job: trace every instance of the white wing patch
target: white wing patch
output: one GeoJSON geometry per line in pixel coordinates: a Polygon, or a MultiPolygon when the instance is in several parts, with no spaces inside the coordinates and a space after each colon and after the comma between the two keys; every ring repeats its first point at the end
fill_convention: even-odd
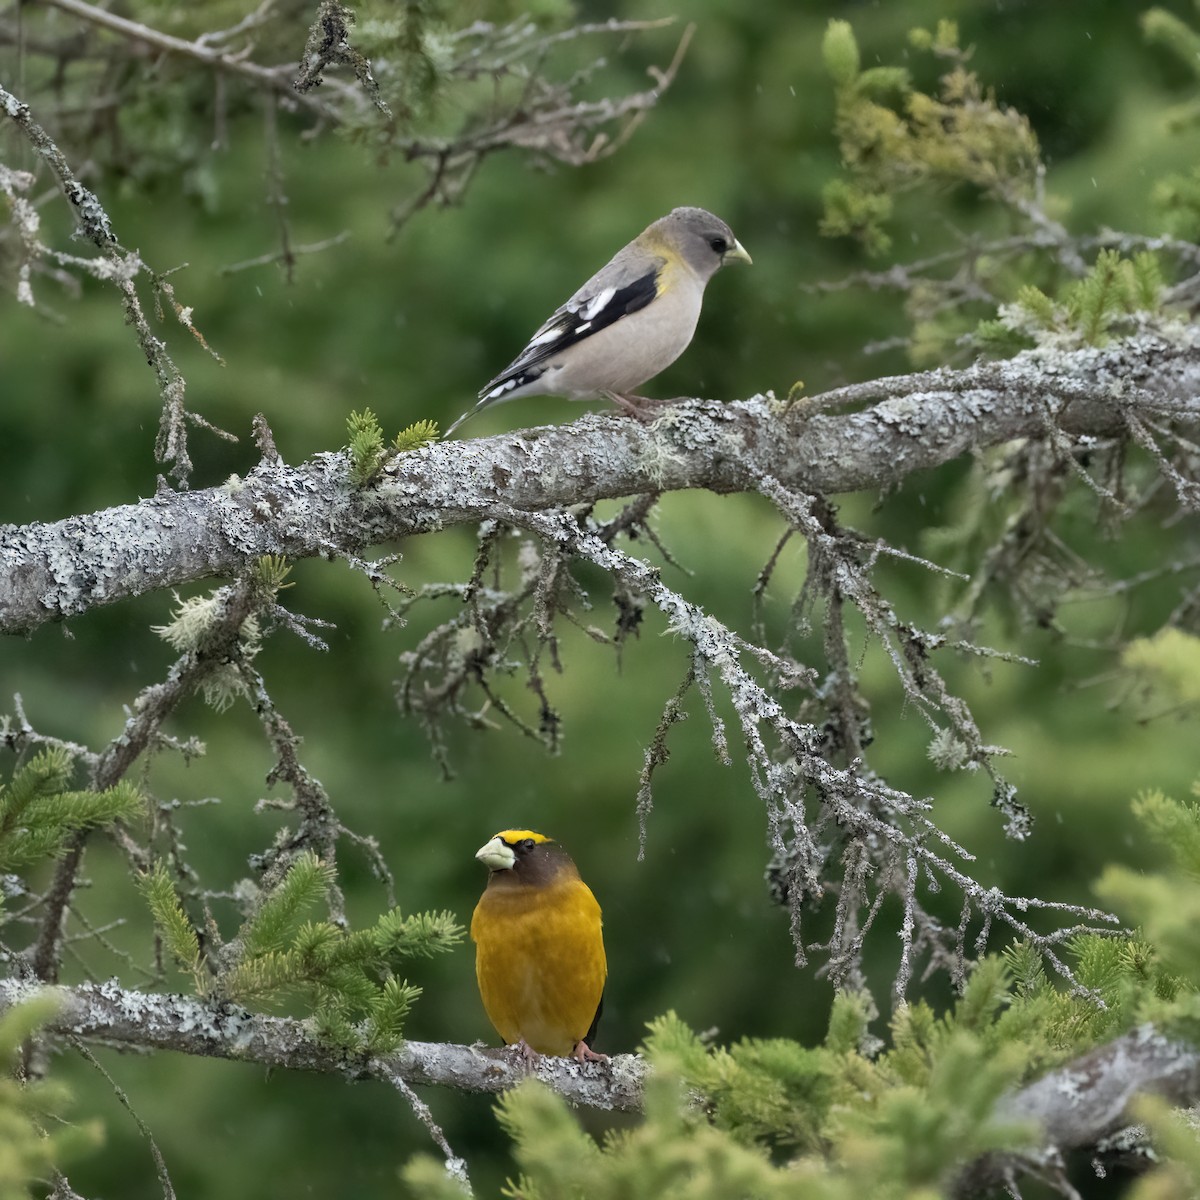
{"type": "MultiPolygon", "coordinates": [[[[627,283],[604,286],[592,296],[575,296],[552,315],[534,334],[519,356],[480,392],[480,406],[522,394],[540,380],[537,392],[553,394],[564,364],[556,358],[601,329],[605,329],[629,314],[645,307],[657,297],[662,264],[655,259],[655,264],[643,275],[628,280],[629,271],[616,272],[627,283]]],[[[585,288],[593,286],[592,280],[585,288]]]]}
{"type": "Polygon", "coordinates": [[[590,323],[612,300],[616,293],[616,287],[610,286],[605,288],[589,301],[580,314],[584,321],[590,323]]]}
{"type": "Polygon", "coordinates": [[[482,398],[480,406],[501,397],[507,392],[513,390],[521,380],[514,378],[505,381],[487,393],[482,398]]]}
{"type": "Polygon", "coordinates": [[[560,339],[563,333],[563,329],[561,325],[556,322],[550,325],[543,331],[531,339],[526,348],[526,352],[536,346],[552,343],[560,339]]]}

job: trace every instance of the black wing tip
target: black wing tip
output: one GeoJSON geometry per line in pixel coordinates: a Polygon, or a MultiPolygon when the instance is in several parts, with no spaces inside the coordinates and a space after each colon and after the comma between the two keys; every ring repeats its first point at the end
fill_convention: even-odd
{"type": "Polygon", "coordinates": [[[442,440],[446,440],[464,423],[492,404],[504,400],[511,392],[540,377],[541,372],[523,369],[519,372],[497,376],[480,390],[476,404],[456,419],[442,435],[442,440]]]}
{"type": "Polygon", "coordinates": [[[490,381],[478,394],[479,402],[478,407],[504,399],[512,392],[539,378],[543,372],[524,368],[510,373],[504,373],[490,381]]]}
{"type": "Polygon", "coordinates": [[[582,1040],[591,1048],[594,1039],[596,1035],[603,1009],[604,995],[603,990],[596,1011],[587,1033],[582,1040]]]}

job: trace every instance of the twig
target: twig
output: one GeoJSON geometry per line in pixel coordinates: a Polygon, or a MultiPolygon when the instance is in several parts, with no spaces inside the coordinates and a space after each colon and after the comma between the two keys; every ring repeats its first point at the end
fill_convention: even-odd
{"type": "Polygon", "coordinates": [[[346,242],[351,236],[350,230],[344,230],[336,235],[318,242],[295,245],[288,244],[286,248],[275,252],[240,261],[220,268],[220,274],[229,275],[258,267],[282,263],[287,271],[295,265],[295,261],[299,256],[322,253],[346,242]]]}
{"type": "MultiPolygon", "coordinates": [[[[45,0],[50,5],[128,40],[144,44],[161,52],[190,58],[212,68],[238,76],[269,90],[286,96],[293,102],[328,120],[335,115],[328,105],[316,98],[296,93],[290,79],[290,69],[283,67],[269,68],[263,67],[244,57],[217,49],[200,41],[190,42],[78,0],[45,0]]],[[[227,37],[234,31],[226,31],[227,37]]]]}
{"type": "Polygon", "coordinates": [[[133,1107],[127,1095],[87,1047],[77,1037],[68,1039],[77,1053],[103,1076],[121,1104],[130,1114],[142,1135],[147,1141],[154,1161],[164,1200],[176,1200],[176,1196],[165,1161],[149,1127],[133,1107]]]}
{"type": "MultiPolygon", "coordinates": [[[[128,323],[134,327],[139,343],[157,379],[164,407],[154,449],[159,462],[172,464],[171,474],[186,488],[192,466],[186,440],[185,380],[166,350],[165,343],[154,335],[145,316],[133,281],[145,266],[136,252],[122,253],[110,219],[96,196],[76,179],[66,160],[45,129],[33,119],[30,108],[0,86],[0,109],[15,122],[38,154],[50,168],[72,208],[85,236],[100,250],[103,259],[84,264],[91,273],[111,281],[120,291],[128,323]]],[[[175,309],[195,336],[200,337],[184,309],[175,309]]],[[[62,0],[62,4],[78,4],[81,0],[62,0]]]]}
{"type": "Polygon", "coordinates": [[[448,1175],[462,1185],[465,1195],[469,1197],[473,1195],[471,1187],[465,1159],[453,1152],[441,1128],[434,1119],[431,1111],[398,1072],[384,1075],[388,1082],[406,1099],[414,1113],[425,1127],[445,1158],[445,1166],[448,1175]]]}
{"type": "MultiPolygon", "coordinates": [[[[234,655],[242,626],[254,608],[257,597],[249,582],[243,581],[221,592],[219,612],[209,631],[203,650],[191,652],[178,659],[163,682],[144,689],[138,698],[122,732],[97,758],[88,784],[95,790],[104,790],[116,784],[151,743],[167,717],[208,675],[234,655]]],[[[48,896],[41,931],[30,958],[35,977],[50,982],[57,980],[59,956],[68,909],[87,841],[86,830],[72,836],[57,864],[48,896]]]]}

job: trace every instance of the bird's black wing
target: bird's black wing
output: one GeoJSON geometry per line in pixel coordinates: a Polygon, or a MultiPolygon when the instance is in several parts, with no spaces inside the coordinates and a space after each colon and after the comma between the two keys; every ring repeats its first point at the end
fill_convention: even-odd
{"type": "Polygon", "coordinates": [[[657,296],[660,267],[657,263],[653,269],[623,285],[602,287],[591,294],[577,295],[555,312],[537,331],[521,354],[502,372],[485,386],[479,394],[482,400],[498,399],[540,375],[542,365],[561,352],[629,314],[647,306],[657,296]]]}
{"type": "Polygon", "coordinates": [[[592,1049],[592,1043],[595,1036],[602,1011],[604,997],[602,993],[595,1015],[587,1032],[583,1040],[588,1047],[592,1049]]]}

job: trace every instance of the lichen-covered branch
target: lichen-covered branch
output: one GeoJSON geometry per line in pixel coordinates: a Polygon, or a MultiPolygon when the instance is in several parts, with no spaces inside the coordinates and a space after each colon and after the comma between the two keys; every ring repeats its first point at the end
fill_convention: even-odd
{"type": "MultiPolygon", "coordinates": [[[[606,64],[599,53],[589,67],[556,80],[546,57],[562,40],[624,38],[671,22],[615,20],[547,33],[527,18],[499,28],[483,21],[454,31],[419,6],[410,6],[392,34],[373,46],[377,65],[350,39],[355,13],[334,0],[322,2],[304,51],[299,79],[292,64],[305,38],[282,7],[265,2],[231,28],[182,38],[80,0],[55,0],[23,15],[13,36],[23,54],[44,55],[57,64],[94,56],[115,61],[153,59],[154,70],[123,69],[114,109],[136,108],[140,93],[161,88],[159,58],[214,73],[212,123],[222,132],[236,107],[225,94],[228,80],[259,96],[267,114],[267,202],[279,218],[280,250],[252,261],[282,261],[290,274],[297,253],[285,215],[288,201],[275,115],[276,106],[301,111],[320,129],[370,130],[369,139],[381,155],[421,164],[427,179],[391,215],[396,228],[425,205],[458,203],[481,163],[494,153],[516,151],[535,159],[579,166],[609,154],[621,146],[673,81],[693,31],[685,29],[666,68],[649,68],[651,84],[622,94],[594,96],[585,86],[606,64]],[[64,37],[61,18],[47,21],[44,41],[31,29],[51,6],[80,23],[64,37]],[[257,60],[272,39],[292,63],[268,66],[257,60]],[[444,114],[462,110],[459,129],[446,128],[444,114]],[[490,80],[489,98],[481,102],[478,80],[490,80]],[[351,70],[359,85],[338,76],[337,68],[351,70]]],[[[148,277],[160,315],[165,306],[207,352],[220,360],[192,320],[192,308],[177,300],[170,281],[121,244],[100,198],[81,183],[70,162],[98,152],[88,71],[71,75],[70,103],[55,102],[53,129],[38,121],[33,106],[0,86],[0,115],[11,120],[58,183],[84,235],[98,248],[90,258],[66,253],[40,240],[40,210],[26,195],[37,176],[0,164],[0,191],[12,212],[11,222],[0,225],[0,245],[11,232],[16,244],[14,289],[19,302],[37,307],[32,271],[50,268],[67,281],[84,274],[112,282],[119,290],[126,319],[155,375],[163,403],[155,454],[181,488],[190,485],[189,424],[235,440],[185,405],[186,381],[144,312],[136,280],[148,277]]],[[[141,151],[135,138],[122,137],[121,174],[126,173],[141,151]]],[[[205,150],[196,145],[179,153],[210,154],[226,140],[221,132],[205,150]]],[[[150,154],[156,171],[165,170],[159,143],[150,154]]],[[[333,247],[337,237],[318,244],[333,247]]]]}
{"type": "MultiPolygon", "coordinates": [[[[385,1057],[353,1056],[314,1038],[303,1021],[251,1013],[235,1006],[206,1004],[181,995],[161,995],[124,989],[112,982],[51,989],[61,1008],[44,1029],[51,1036],[100,1042],[120,1048],[161,1050],[254,1063],[261,1066],[323,1073],[349,1079],[376,1079],[396,1087],[434,1085],[465,1091],[496,1094],[520,1083],[531,1071],[513,1051],[474,1046],[409,1041],[385,1057]]],[[[1200,1050],[1145,1024],[1051,1072],[1000,1101],[996,1116],[1006,1121],[1029,1122],[1038,1130],[1038,1144],[1020,1156],[987,1156],[966,1166],[956,1182],[955,1195],[972,1196],[1004,1180],[1053,1163],[1062,1152],[1096,1145],[1129,1123],[1131,1102],[1140,1094],[1155,1094],[1179,1106],[1200,1102],[1200,1050]]],[[[639,1110],[646,1065],[638,1055],[618,1055],[606,1066],[582,1066],[566,1058],[543,1057],[532,1067],[532,1074],[575,1105],[606,1110],[639,1110]]],[[[0,979],[0,1014],[46,990],[32,980],[0,979]]]]}
{"type": "Polygon", "coordinates": [[[56,522],[0,527],[0,632],[17,633],[146,592],[205,578],[233,575],[264,553],[296,558],[361,549],[378,542],[486,519],[500,506],[535,511],[643,492],[703,487],[720,492],[756,490],[756,480],[769,476],[787,488],[825,494],[889,486],[913,473],[1015,438],[1044,439],[1047,415],[1068,438],[1121,437],[1135,417],[1141,435],[1146,419],[1192,422],[1200,418],[1200,329],[1185,325],[1168,336],[1148,333],[1107,346],[1067,352],[1031,351],[1007,361],[872,381],[785,407],[766,397],[728,404],[698,401],[666,410],[651,426],[605,412],[550,430],[543,428],[465,442],[443,443],[398,455],[366,489],[351,486],[344,456],[327,453],[296,468],[265,459],[243,479],[188,493],[163,492],[140,502],[56,522]],[[866,401],[871,407],[842,415],[819,410],[866,401]]]}
{"type": "MultiPolygon", "coordinates": [[[[238,95],[248,94],[308,118],[316,131],[337,128],[368,135],[380,152],[424,166],[425,180],[391,214],[396,227],[425,205],[458,203],[483,159],[504,150],[573,166],[596,161],[618,150],[672,84],[693,33],[690,27],[677,37],[666,66],[648,68],[648,86],[600,96],[590,85],[608,65],[603,50],[597,50],[587,66],[555,71],[565,42],[626,48],[633,36],[671,24],[673,20],[612,20],[547,30],[526,16],[502,26],[480,20],[456,29],[440,11],[410,6],[401,20],[364,22],[364,31],[355,30],[356,11],[334,0],[322,0],[305,30],[305,11],[264,2],[230,28],[181,37],[81,0],[53,0],[47,5],[74,19],[74,27],[30,9],[19,33],[0,25],[0,42],[12,39],[27,53],[54,61],[96,58],[128,63],[118,101],[133,107],[146,87],[161,87],[158,64],[169,61],[179,73],[212,73],[214,81],[211,117],[222,133],[236,115],[238,95]],[[154,68],[137,69],[144,59],[154,68]]],[[[55,132],[69,155],[96,152],[96,140],[88,123],[63,117],[55,132]]],[[[79,73],[73,109],[87,115],[91,97],[87,75],[79,73]]],[[[122,144],[124,155],[143,153],[135,138],[122,144]]],[[[270,189],[282,197],[284,180],[275,177],[270,189]]]]}
{"type": "MultiPolygon", "coordinates": [[[[317,98],[297,93],[292,85],[291,72],[287,67],[264,67],[246,57],[241,46],[233,50],[220,43],[227,42],[233,30],[192,41],[177,37],[79,0],[47,0],[50,4],[88,24],[105,30],[121,39],[154,52],[191,59],[212,70],[233,74],[269,91],[285,94],[295,103],[326,119],[333,119],[337,112],[331,105],[317,98]]],[[[238,30],[243,33],[253,26],[243,22],[238,30]]],[[[256,25],[262,25],[267,18],[261,13],[256,25]]]]}
{"type": "Polygon", "coordinates": [[[1145,1024],[1031,1083],[1001,1103],[998,1115],[1001,1119],[1032,1122],[1044,1138],[1039,1149],[1021,1155],[987,1156],[970,1165],[958,1179],[954,1192],[958,1197],[978,1194],[1026,1172],[1057,1167],[1064,1152],[1096,1146],[1131,1123],[1130,1106],[1138,1095],[1153,1094],[1177,1106],[1190,1106],[1200,1101],[1200,1051],[1193,1044],[1168,1036],[1151,1024],[1145,1024]]]}
{"type": "MultiPolygon", "coordinates": [[[[902,938],[903,958],[894,989],[896,1001],[904,1002],[916,949],[926,951],[937,965],[948,966],[957,984],[965,977],[966,937],[971,915],[983,921],[974,946],[982,955],[994,924],[1031,943],[1062,978],[1078,986],[1075,974],[1059,954],[1061,947],[1082,933],[1109,936],[1119,933],[1117,918],[1096,908],[1003,894],[999,889],[982,886],[955,863],[973,863],[974,856],[939,829],[928,815],[930,805],[889,785],[854,761],[845,769],[834,764],[817,726],[796,720],[780,697],[801,683],[806,673],[744,639],[661,582],[655,568],[608,545],[568,514],[520,513],[509,510],[504,520],[535,532],[550,546],[590,562],[662,610],[672,631],[693,646],[693,676],[711,673],[725,686],[739,720],[753,788],[766,809],[770,843],[785,875],[782,899],[789,908],[797,965],[804,965],[811,949],[828,953],[828,973],[839,988],[859,984],[863,940],[887,895],[899,894],[907,910],[902,938]],[[832,937],[825,943],[806,942],[803,932],[804,907],[823,895],[832,843],[845,838],[847,866],[832,937]],[[946,929],[928,917],[915,897],[922,873],[956,886],[964,896],[964,915],[958,930],[946,929]],[[1031,909],[1069,920],[1070,924],[1044,934],[1025,918],[1031,909]],[[760,682],[746,662],[759,665],[774,676],[774,690],[760,682]],[[877,873],[875,900],[866,899],[866,878],[877,873]]],[[[647,812],[653,759],[649,757],[639,785],[638,809],[647,812]]],[[[719,756],[728,749],[724,728],[717,722],[713,738],[719,756]]],[[[659,748],[667,732],[660,723],[659,748]]]]}
{"type": "MultiPolygon", "coordinates": [[[[128,990],[111,982],[51,989],[62,1007],[44,1029],[48,1034],[102,1042],[127,1049],[150,1049],[249,1062],[269,1067],[318,1072],[353,1079],[375,1079],[394,1084],[397,1079],[408,1085],[437,1085],[470,1092],[497,1093],[516,1085],[531,1074],[523,1057],[513,1051],[475,1046],[407,1041],[393,1053],[377,1057],[350,1054],[316,1039],[305,1022],[253,1013],[234,1005],[213,1005],[180,995],[164,995],[128,990]]],[[[531,1073],[574,1104],[595,1108],[633,1110],[640,1108],[643,1062],[637,1055],[618,1055],[607,1067],[594,1064],[584,1067],[567,1058],[543,1057],[533,1067],[531,1073]]],[[[44,990],[34,980],[0,979],[0,1013],[44,990]]]]}
{"type": "MultiPolygon", "coordinates": [[[[90,258],[63,255],[41,244],[37,237],[39,218],[36,209],[26,202],[14,210],[22,234],[24,269],[22,300],[34,304],[27,273],[30,263],[40,257],[114,283],[121,295],[127,322],[134,328],[140,346],[157,379],[163,403],[156,448],[158,462],[172,464],[172,475],[186,488],[192,467],[186,444],[186,424],[189,419],[232,441],[231,435],[190,414],[185,407],[186,381],[166,349],[166,342],[154,333],[142,307],[134,279],[148,270],[137,252],[127,252],[122,249],[109,216],[96,195],[78,181],[62,152],[47,130],[35,119],[29,105],[0,86],[0,111],[13,121],[43,163],[47,165],[71,207],[82,234],[96,247],[98,254],[90,258]]],[[[160,302],[165,295],[180,323],[208,350],[203,337],[192,322],[191,310],[175,301],[173,289],[164,278],[149,271],[160,302]]],[[[16,191],[14,183],[3,190],[16,191]]]]}

